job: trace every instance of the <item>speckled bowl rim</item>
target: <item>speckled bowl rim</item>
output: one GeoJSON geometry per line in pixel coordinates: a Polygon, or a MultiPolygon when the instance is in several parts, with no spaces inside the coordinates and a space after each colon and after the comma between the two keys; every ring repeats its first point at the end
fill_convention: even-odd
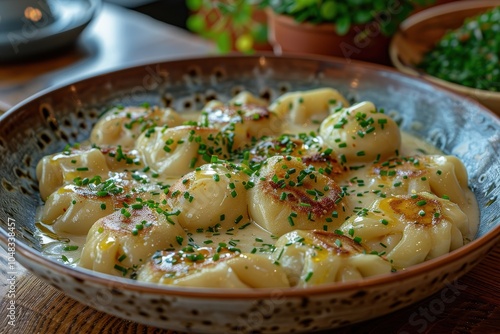
{"type": "MultiPolygon", "coordinates": [[[[44,257],[35,250],[16,240],[16,259],[18,253],[37,264],[73,278],[79,281],[85,281],[92,284],[109,287],[115,287],[133,292],[184,297],[191,298],[212,299],[216,298],[225,300],[266,298],[275,294],[277,289],[273,288],[257,289],[194,288],[186,288],[133,281],[133,280],[105,274],[78,267],[70,267],[52,259],[44,257]]],[[[225,59],[244,58],[254,58],[257,63],[261,57],[277,59],[313,61],[320,63],[324,62],[359,67],[369,71],[382,71],[432,87],[474,105],[484,113],[492,115],[500,127],[500,118],[491,111],[473,99],[460,95],[453,91],[444,87],[437,86],[423,79],[402,73],[394,69],[385,66],[357,61],[346,61],[340,58],[303,55],[277,56],[270,54],[263,53],[255,55],[235,55],[196,57],[141,63],[106,71],[100,74],[90,76],[68,83],[59,85],[43,90],[19,103],[0,117],[0,122],[27,104],[31,103],[56,91],[66,89],[73,85],[84,85],[90,80],[159,64],[175,66],[175,63],[196,62],[202,62],[207,59],[221,61],[225,59]]],[[[280,297],[288,298],[337,293],[353,292],[374,287],[381,287],[410,279],[457,260],[472,252],[479,251],[484,244],[495,243],[500,243],[500,226],[497,226],[484,235],[459,248],[447,254],[411,267],[403,271],[363,279],[358,281],[343,283],[332,283],[306,288],[282,288],[280,297]]],[[[0,228],[0,244],[5,250],[8,238],[6,231],[0,228]]]]}

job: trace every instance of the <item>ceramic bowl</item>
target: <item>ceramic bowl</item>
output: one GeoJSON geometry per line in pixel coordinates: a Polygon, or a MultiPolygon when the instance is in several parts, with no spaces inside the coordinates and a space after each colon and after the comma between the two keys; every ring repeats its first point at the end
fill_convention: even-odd
{"type": "Polygon", "coordinates": [[[439,85],[475,99],[493,111],[500,115],[500,92],[494,92],[472,88],[445,81],[427,74],[420,69],[416,69],[416,65],[420,63],[425,53],[433,48],[436,43],[443,37],[446,32],[460,27],[466,18],[473,17],[493,7],[500,5],[499,1],[495,0],[476,0],[472,1],[459,1],[430,8],[422,11],[410,17],[401,24],[399,30],[392,39],[389,51],[391,60],[395,67],[404,73],[420,77],[439,85]]]}
{"type": "Polygon", "coordinates": [[[444,285],[469,271],[493,246],[500,238],[500,205],[498,200],[500,172],[499,145],[500,120],[480,104],[418,79],[381,67],[354,62],[348,65],[332,58],[253,56],[229,56],[198,59],[190,59],[143,65],[97,76],[41,93],[16,106],[0,118],[0,188],[0,241],[4,248],[13,247],[17,261],[38,276],[76,300],[102,311],[137,322],[174,330],[213,333],[282,333],[301,332],[338,327],[386,314],[415,302],[441,289],[444,285]],[[79,268],[75,269],[42,256],[40,242],[34,235],[35,210],[41,204],[34,167],[42,156],[62,150],[66,144],[86,139],[99,114],[109,105],[119,102],[125,105],[147,102],[172,106],[179,110],[199,109],[206,101],[214,98],[227,99],[244,89],[266,98],[273,99],[287,91],[313,88],[333,85],[352,100],[370,100],[387,111],[400,123],[403,130],[426,140],[446,152],[461,157],[469,173],[470,184],[477,197],[481,212],[479,231],[476,240],[449,254],[396,273],[343,284],[330,284],[304,289],[238,290],[183,288],[140,283],[79,268]]]}
{"type": "Polygon", "coordinates": [[[0,62],[11,62],[47,54],[51,52],[59,51],[75,43],[80,35],[97,13],[101,5],[101,0],[0,0],[0,62]]]}

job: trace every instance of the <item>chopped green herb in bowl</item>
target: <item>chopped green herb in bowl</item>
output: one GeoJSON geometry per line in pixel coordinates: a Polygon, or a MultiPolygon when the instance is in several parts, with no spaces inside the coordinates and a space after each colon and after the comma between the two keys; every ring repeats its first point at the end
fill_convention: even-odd
{"type": "Polygon", "coordinates": [[[428,74],[446,81],[452,82],[469,87],[496,92],[500,91],[500,7],[496,7],[477,16],[467,19],[461,27],[448,33],[436,44],[435,48],[425,54],[423,60],[418,66],[428,74]]]}

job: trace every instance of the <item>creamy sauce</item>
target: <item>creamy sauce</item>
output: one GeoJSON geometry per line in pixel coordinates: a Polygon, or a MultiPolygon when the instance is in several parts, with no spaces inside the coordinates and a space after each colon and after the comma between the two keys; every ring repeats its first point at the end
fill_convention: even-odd
{"type": "MultiPolygon", "coordinates": [[[[394,178],[385,178],[374,173],[376,165],[372,162],[358,163],[351,162],[344,164],[345,170],[339,175],[332,176],[342,189],[343,201],[348,209],[345,221],[350,217],[355,217],[361,211],[370,211],[375,203],[383,198],[396,194],[401,195],[410,195],[405,193],[394,192],[394,187],[399,187],[394,178]]],[[[227,246],[237,250],[241,253],[263,254],[268,257],[272,256],[278,236],[273,235],[255,222],[245,219],[236,222],[230,229],[213,227],[197,229],[187,233],[187,244],[195,248],[227,246]]],[[[41,223],[42,207],[37,214],[37,234],[41,242],[43,255],[71,266],[78,266],[86,240],[86,236],[77,236],[68,233],[56,232],[52,225],[41,223]]],[[[406,133],[401,133],[401,145],[396,153],[398,158],[419,156],[424,158],[428,155],[444,155],[440,151],[431,145],[406,133]]],[[[473,193],[468,189],[463,189],[463,199],[460,208],[468,218],[468,229],[470,233],[463,235],[463,243],[468,242],[475,236],[479,222],[479,210],[473,193]]],[[[328,116],[328,112],[311,115],[306,123],[295,125],[290,122],[281,125],[282,133],[290,134],[309,133],[319,134],[318,126],[324,118],[328,116]]],[[[161,186],[178,184],[179,179],[169,178],[162,178],[161,173],[153,177],[150,170],[139,172],[135,175],[150,181],[144,186],[148,191],[155,190],[159,193],[164,190],[161,186]]],[[[325,222],[321,229],[325,231],[338,233],[338,229],[344,221],[325,222]]],[[[200,120],[200,112],[181,114],[185,120],[192,121],[200,120]]],[[[55,155],[49,163],[57,164],[56,159],[66,159],[67,155],[64,153],[55,155]]],[[[400,242],[392,239],[397,237],[389,235],[383,240],[389,244],[400,242]]],[[[111,172],[115,180],[123,181],[121,172],[111,172]]],[[[370,249],[379,252],[378,240],[375,244],[366,243],[370,249]]],[[[140,156],[139,152],[134,150],[127,152],[135,159],[140,156]]],[[[327,146],[321,137],[316,136],[319,146],[327,146]]],[[[147,165],[145,161],[138,161],[141,170],[147,165]]],[[[71,176],[69,172],[65,177],[71,181],[78,173],[71,176]]],[[[353,138],[360,132],[348,135],[353,138]]],[[[197,204],[196,198],[192,203],[195,208],[197,204]]],[[[185,245],[181,247],[176,245],[176,250],[182,249],[185,245]]],[[[66,190],[61,188],[57,192],[62,193],[66,190]]],[[[329,146],[335,151],[334,144],[329,146]]],[[[145,258],[143,263],[150,260],[145,258]]],[[[399,130],[395,124],[393,128],[399,130]]],[[[147,238],[143,244],[146,246],[147,238]]]]}
{"type": "MultiPolygon", "coordinates": [[[[253,252],[266,254],[270,253],[277,238],[256,224],[251,224],[243,229],[236,228],[230,232],[222,230],[216,233],[203,232],[199,233],[193,233],[188,236],[192,238],[191,243],[201,247],[226,243],[238,248],[244,253],[253,252]]],[[[49,225],[38,223],[37,235],[41,241],[43,255],[73,266],[77,266],[81,251],[85,243],[85,237],[78,237],[66,234],[56,234],[49,225]],[[77,246],[77,250],[64,250],[69,246],[77,246]]],[[[413,136],[403,132],[402,137],[401,156],[411,156],[419,154],[442,154],[442,152],[428,143],[413,136]]],[[[352,207],[368,207],[379,197],[370,190],[377,190],[377,185],[361,186],[356,182],[350,191],[354,194],[363,194],[363,196],[349,196],[348,200],[352,203],[352,207]]],[[[470,225],[476,227],[472,234],[472,238],[477,231],[479,211],[474,194],[467,188],[466,195],[468,205],[464,210],[471,222],[477,222],[470,225]]],[[[367,167],[358,170],[348,172],[345,176],[345,181],[353,178],[366,179],[367,167]]],[[[172,179],[163,179],[164,183],[171,184],[177,181],[172,179]]],[[[316,130],[311,125],[308,131],[316,130]]],[[[240,228],[246,222],[239,222],[240,228]]],[[[300,131],[304,131],[304,127],[300,127],[300,131]]]]}

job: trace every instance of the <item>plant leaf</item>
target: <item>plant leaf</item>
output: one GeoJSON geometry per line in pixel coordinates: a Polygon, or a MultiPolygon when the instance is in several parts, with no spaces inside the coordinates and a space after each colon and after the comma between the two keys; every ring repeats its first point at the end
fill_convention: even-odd
{"type": "Polygon", "coordinates": [[[187,7],[192,11],[196,11],[200,9],[201,8],[203,4],[203,0],[187,0],[186,3],[187,7]]]}
{"type": "Polygon", "coordinates": [[[335,2],[333,1],[327,1],[322,4],[320,9],[321,17],[325,20],[332,20],[337,14],[337,6],[335,2]]]}
{"type": "Polygon", "coordinates": [[[337,34],[339,34],[341,36],[345,35],[349,31],[351,24],[350,18],[347,16],[342,16],[344,17],[340,17],[335,23],[335,27],[337,34]]]}
{"type": "Polygon", "coordinates": [[[205,20],[203,16],[199,14],[195,14],[190,16],[189,16],[186,22],[186,25],[189,30],[194,32],[197,33],[202,33],[206,26],[205,24],[205,20]]]}
{"type": "Polygon", "coordinates": [[[363,24],[371,21],[373,17],[372,16],[371,12],[367,11],[364,11],[360,10],[361,11],[357,11],[354,15],[354,23],[359,24],[363,24]]]}
{"type": "Polygon", "coordinates": [[[217,36],[216,40],[216,44],[218,49],[220,53],[228,53],[231,49],[231,42],[230,35],[228,31],[223,31],[217,36]]]}

